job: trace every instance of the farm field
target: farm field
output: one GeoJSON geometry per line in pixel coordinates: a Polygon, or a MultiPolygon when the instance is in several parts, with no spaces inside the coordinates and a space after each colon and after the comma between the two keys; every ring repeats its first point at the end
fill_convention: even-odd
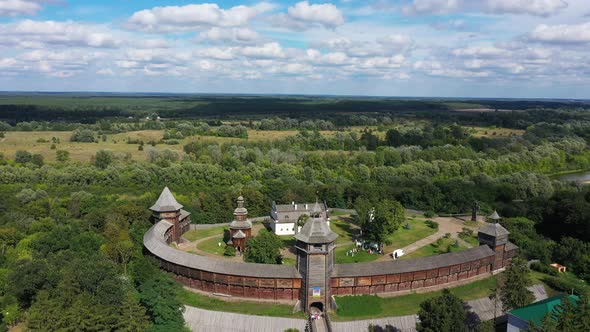
{"type": "Polygon", "coordinates": [[[514,129],[502,128],[491,127],[487,128],[483,127],[468,127],[475,131],[471,134],[475,137],[503,137],[518,136],[522,136],[525,132],[525,130],[514,129]]]}

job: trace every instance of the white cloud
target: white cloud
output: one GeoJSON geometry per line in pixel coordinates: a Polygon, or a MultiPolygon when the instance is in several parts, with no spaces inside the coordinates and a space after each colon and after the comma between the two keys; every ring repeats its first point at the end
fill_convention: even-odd
{"type": "Polygon", "coordinates": [[[240,49],[240,53],[245,56],[253,58],[284,58],[286,55],[281,45],[275,42],[267,43],[261,46],[251,46],[245,47],[240,49]]]}
{"type": "Polygon", "coordinates": [[[23,0],[0,0],[0,16],[12,16],[33,15],[37,13],[41,9],[41,5],[37,1],[23,0]]]}
{"type": "Polygon", "coordinates": [[[207,40],[215,42],[223,42],[246,43],[251,43],[260,40],[261,36],[255,31],[248,28],[224,28],[214,27],[210,29],[199,34],[199,39],[207,40]]]}
{"type": "Polygon", "coordinates": [[[340,10],[334,5],[329,3],[321,4],[314,4],[310,5],[308,1],[304,1],[296,4],[288,9],[288,15],[295,20],[312,23],[317,23],[327,27],[335,27],[344,23],[344,19],[340,10]]]}
{"type": "Polygon", "coordinates": [[[113,35],[110,31],[102,27],[93,25],[88,25],[70,21],[65,22],[49,21],[36,21],[27,19],[14,24],[6,24],[0,26],[0,33],[3,35],[1,43],[23,47],[29,47],[38,48],[48,44],[53,45],[60,45],[74,47],[113,48],[121,44],[121,40],[113,35]]]}
{"type": "Polygon", "coordinates": [[[545,17],[555,14],[568,6],[567,2],[563,0],[468,0],[413,0],[411,4],[403,8],[403,12],[408,15],[429,14],[439,15],[463,11],[468,12],[481,12],[495,14],[525,14],[545,17]]]}
{"type": "Polygon", "coordinates": [[[206,27],[234,27],[246,25],[256,16],[274,8],[274,6],[268,3],[260,3],[254,6],[237,6],[227,9],[222,9],[217,4],[207,3],[202,4],[191,4],[183,6],[176,6],[156,7],[135,12],[128,20],[128,27],[147,32],[173,32],[192,31],[206,27]]]}
{"type": "Polygon", "coordinates": [[[329,29],[333,29],[343,24],[344,24],[344,18],[342,13],[335,5],[330,3],[316,4],[311,4],[307,1],[302,1],[288,8],[287,14],[279,14],[272,18],[273,25],[284,27],[289,29],[302,31],[318,27],[323,27],[329,29]]]}
{"type": "Polygon", "coordinates": [[[590,43],[590,22],[569,25],[565,24],[557,25],[549,25],[543,24],[536,27],[529,35],[530,40],[539,42],[548,43],[578,44],[586,43],[590,43]]]}

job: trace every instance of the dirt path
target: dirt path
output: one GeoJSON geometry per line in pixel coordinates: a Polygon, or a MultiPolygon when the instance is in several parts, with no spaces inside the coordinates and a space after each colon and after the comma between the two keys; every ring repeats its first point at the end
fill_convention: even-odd
{"type": "MultiPolygon", "coordinates": [[[[423,247],[431,244],[435,242],[446,234],[451,233],[451,238],[456,239],[468,247],[473,247],[459,238],[458,235],[464,228],[477,229],[477,226],[467,227],[458,219],[450,217],[437,217],[435,218],[413,218],[419,220],[433,220],[439,224],[439,227],[437,232],[413,243],[405,247],[401,248],[405,254],[411,253],[423,247]]],[[[392,259],[388,252],[384,255],[376,260],[378,261],[386,261],[392,259]]]]}
{"type": "MultiPolygon", "coordinates": [[[[180,243],[178,245],[178,249],[192,254],[231,261],[239,262],[243,262],[242,256],[229,257],[217,255],[200,249],[197,246],[201,243],[210,240],[214,238],[219,238],[223,234],[217,234],[210,236],[196,240],[197,241],[180,243]]],[[[252,236],[256,236],[263,227],[261,224],[255,224],[252,228],[252,236]]],[[[215,227],[215,225],[211,227],[215,227]]]]}

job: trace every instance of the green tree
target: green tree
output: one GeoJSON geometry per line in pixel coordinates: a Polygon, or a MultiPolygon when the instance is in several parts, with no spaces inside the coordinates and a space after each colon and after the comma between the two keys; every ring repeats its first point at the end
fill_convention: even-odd
{"type": "Polygon", "coordinates": [[[530,278],[529,271],[525,260],[519,257],[512,258],[511,264],[503,274],[502,277],[502,284],[503,286],[500,293],[504,311],[515,308],[518,308],[529,304],[534,301],[534,295],[527,287],[531,286],[532,282],[530,278]]]}
{"type": "Polygon", "coordinates": [[[32,163],[40,167],[44,165],[44,157],[40,154],[33,154],[31,157],[31,163],[32,163]]]}
{"type": "Polygon", "coordinates": [[[27,151],[21,150],[19,150],[15,152],[15,156],[14,158],[15,162],[22,164],[24,164],[32,161],[32,154],[27,151]]]}
{"type": "Polygon", "coordinates": [[[65,162],[69,161],[70,155],[69,151],[65,150],[56,150],[56,160],[59,162],[65,162]]]}
{"type": "Polygon", "coordinates": [[[459,298],[451,293],[448,289],[444,289],[441,296],[428,299],[420,304],[420,310],[418,314],[420,322],[417,327],[417,331],[422,332],[459,332],[468,330],[465,324],[467,318],[467,314],[464,302],[459,298]]]}
{"type": "Polygon", "coordinates": [[[268,264],[281,264],[281,258],[280,250],[283,246],[281,240],[275,234],[263,229],[259,232],[257,236],[250,238],[247,243],[247,249],[245,253],[245,261],[250,262],[268,264]]]}
{"type": "Polygon", "coordinates": [[[114,158],[112,151],[104,150],[98,150],[94,158],[94,163],[96,167],[103,169],[107,168],[112,162],[114,158]]]}
{"type": "Polygon", "coordinates": [[[367,220],[361,226],[363,229],[363,233],[366,238],[379,244],[379,250],[383,250],[383,245],[389,242],[390,235],[405,221],[405,211],[403,207],[399,202],[390,200],[382,200],[376,204],[374,210],[372,211],[373,217],[367,220]]]}

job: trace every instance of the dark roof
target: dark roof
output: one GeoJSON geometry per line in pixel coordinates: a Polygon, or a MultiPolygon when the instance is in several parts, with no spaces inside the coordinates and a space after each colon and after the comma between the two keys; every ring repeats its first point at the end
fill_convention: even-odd
{"type": "Polygon", "coordinates": [[[561,295],[554,296],[541,301],[535,302],[526,306],[514,309],[509,311],[509,314],[517,317],[523,320],[528,322],[532,322],[536,324],[540,324],[545,315],[554,311],[555,307],[560,304],[563,298],[567,296],[571,302],[575,305],[579,299],[577,295],[573,295],[559,294],[561,295]]]}
{"type": "Polygon", "coordinates": [[[306,243],[314,244],[325,243],[330,243],[334,241],[339,236],[331,230],[328,224],[325,219],[320,217],[321,218],[312,218],[308,221],[307,221],[298,234],[295,235],[295,238],[306,243]]]}
{"type": "Polygon", "coordinates": [[[518,249],[518,246],[517,246],[513,243],[509,241],[508,241],[505,246],[504,248],[506,248],[503,250],[508,251],[510,251],[518,249]]]}
{"type": "Polygon", "coordinates": [[[144,247],[150,252],[156,256],[164,260],[181,266],[217,273],[229,275],[237,275],[249,277],[272,278],[301,278],[301,276],[294,266],[234,262],[221,259],[216,259],[192,254],[175,249],[169,246],[164,239],[164,233],[173,225],[165,221],[159,221],[145,233],[143,240],[144,247]]]}
{"type": "Polygon", "coordinates": [[[501,236],[506,236],[510,234],[505,228],[498,223],[487,223],[479,229],[478,232],[481,233],[492,236],[496,237],[501,236]]]}
{"type": "Polygon", "coordinates": [[[168,187],[165,187],[161,193],[158,199],[154,205],[149,209],[156,212],[167,212],[176,211],[180,210],[183,206],[178,203],[170,191],[168,187]]]}
{"type": "Polygon", "coordinates": [[[379,262],[344,264],[336,264],[334,269],[333,276],[338,277],[355,277],[362,276],[394,274],[427,270],[443,267],[461,264],[489,257],[494,256],[494,251],[486,245],[483,245],[478,247],[456,252],[426,257],[403,260],[396,260],[379,262]]]}
{"type": "MultiPolygon", "coordinates": [[[[295,223],[301,215],[306,214],[309,216],[311,216],[316,203],[290,204],[278,205],[273,202],[271,213],[271,218],[278,223],[295,223]]],[[[316,204],[318,204],[322,214],[325,214],[328,218],[328,207],[324,202],[320,202],[316,204]]]]}

